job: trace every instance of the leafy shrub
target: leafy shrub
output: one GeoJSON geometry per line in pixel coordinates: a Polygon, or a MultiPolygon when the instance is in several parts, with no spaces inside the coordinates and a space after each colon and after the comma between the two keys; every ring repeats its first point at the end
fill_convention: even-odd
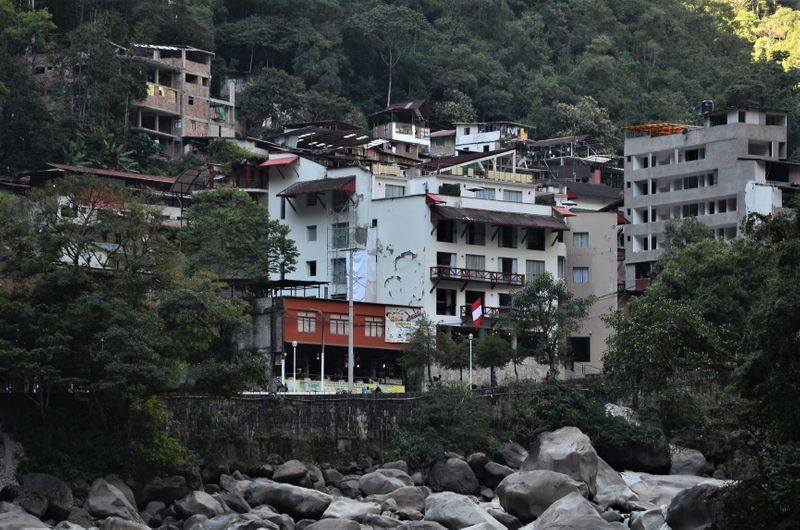
{"type": "Polygon", "coordinates": [[[197,461],[193,454],[176,439],[166,433],[168,413],[164,404],[158,397],[151,397],[144,402],[141,409],[134,416],[133,422],[136,430],[135,437],[130,446],[132,464],[126,472],[136,477],[149,478],[157,474],[180,474],[197,461]]]}

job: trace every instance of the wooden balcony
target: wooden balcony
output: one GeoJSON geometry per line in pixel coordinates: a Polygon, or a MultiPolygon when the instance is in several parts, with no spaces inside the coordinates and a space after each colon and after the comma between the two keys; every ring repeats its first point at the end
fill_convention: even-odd
{"type": "Polygon", "coordinates": [[[432,291],[440,281],[458,281],[463,282],[462,292],[469,282],[489,283],[493,287],[496,285],[507,285],[520,287],[524,286],[525,280],[525,274],[499,272],[482,270],[455,268],[457,267],[437,266],[430,269],[430,277],[434,284],[432,291]]]}
{"type": "MultiPolygon", "coordinates": [[[[504,313],[508,311],[508,307],[489,307],[483,306],[483,314],[484,318],[493,319],[495,320],[500,318],[504,313]]],[[[462,305],[460,308],[460,315],[463,320],[472,320],[472,313],[470,305],[462,305]]]]}

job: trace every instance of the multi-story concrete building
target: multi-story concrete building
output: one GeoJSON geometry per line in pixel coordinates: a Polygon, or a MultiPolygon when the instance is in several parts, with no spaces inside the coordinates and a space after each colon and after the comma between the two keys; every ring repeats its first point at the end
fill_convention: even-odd
{"type": "Polygon", "coordinates": [[[412,159],[418,159],[420,154],[428,152],[430,148],[430,130],[428,121],[431,115],[431,111],[425,100],[418,100],[391,104],[385,109],[369,116],[368,121],[374,137],[390,141],[383,147],[393,153],[403,155],[412,159]]]}
{"type": "Polygon", "coordinates": [[[520,142],[528,141],[528,136],[533,127],[513,122],[458,122],[454,123],[455,127],[455,149],[457,153],[462,151],[479,152],[486,152],[509,148],[520,142]]]}
{"type": "Polygon", "coordinates": [[[133,102],[130,123],[131,130],[145,133],[159,141],[165,154],[173,159],[183,155],[185,145],[193,140],[201,141],[218,137],[231,138],[235,136],[236,123],[234,113],[235,91],[229,91],[229,101],[210,97],[210,66],[213,53],[186,46],[170,46],[134,44],[131,50],[134,58],[145,65],[147,74],[147,94],[144,100],[133,102]]]}
{"type": "Polygon", "coordinates": [[[727,108],[704,113],[702,126],[659,123],[626,127],[624,198],[627,218],[632,222],[625,230],[626,262],[626,290],[639,290],[649,285],[652,265],[660,255],[667,223],[674,220],[696,217],[713,229],[716,236],[728,240],[737,236],[742,221],[751,213],[770,215],[782,206],[781,186],[788,186],[792,180],[800,180],[796,168],[783,162],[787,155],[787,116],[786,112],[749,108],[727,108]]]}

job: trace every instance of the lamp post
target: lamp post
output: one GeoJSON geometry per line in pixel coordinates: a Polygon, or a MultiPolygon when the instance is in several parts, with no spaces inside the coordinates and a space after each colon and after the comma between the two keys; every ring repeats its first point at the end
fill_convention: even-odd
{"type": "Polygon", "coordinates": [[[320,393],[324,393],[325,391],[324,375],[325,369],[325,328],[324,315],[322,310],[316,309],[314,311],[319,314],[321,327],[321,363],[320,386],[320,393]]]}
{"type": "Polygon", "coordinates": [[[471,332],[468,336],[469,344],[469,376],[468,380],[469,384],[470,391],[473,387],[473,362],[472,364],[473,356],[473,342],[474,336],[471,332]]]}
{"type": "Polygon", "coordinates": [[[297,382],[296,359],[296,351],[298,343],[295,339],[292,343],[293,351],[293,385],[292,391],[295,392],[297,391],[297,382]]]}
{"type": "Polygon", "coordinates": [[[286,366],[286,352],[281,352],[281,385],[285,387],[286,366]]]}

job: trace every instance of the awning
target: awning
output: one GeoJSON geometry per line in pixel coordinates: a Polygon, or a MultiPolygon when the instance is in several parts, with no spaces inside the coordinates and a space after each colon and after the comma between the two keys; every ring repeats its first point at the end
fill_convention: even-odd
{"type": "Polygon", "coordinates": [[[563,216],[564,217],[573,217],[577,214],[572,213],[568,208],[561,206],[552,206],[552,209],[557,213],[563,216]]]}
{"type": "Polygon", "coordinates": [[[146,182],[155,182],[169,184],[173,184],[177,179],[170,177],[155,175],[149,175],[122,171],[101,169],[79,166],[75,166],[52,163],[47,163],[48,166],[63,171],[71,173],[76,173],[89,174],[101,176],[105,176],[130,180],[146,182]]]}
{"type": "Polygon", "coordinates": [[[501,226],[514,226],[526,228],[539,228],[557,231],[568,231],[569,229],[563,220],[551,216],[545,215],[504,212],[434,205],[432,207],[434,215],[441,219],[462,221],[468,223],[482,223],[501,226]]]}
{"type": "Polygon", "coordinates": [[[299,156],[297,155],[291,155],[289,156],[269,159],[259,164],[259,167],[282,166],[288,165],[298,160],[299,156]]]}
{"type": "Polygon", "coordinates": [[[435,194],[430,193],[426,193],[425,195],[425,199],[427,204],[446,204],[446,201],[439,196],[435,194]]]}
{"type": "Polygon", "coordinates": [[[293,197],[303,194],[315,194],[338,190],[355,193],[355,176],[348,176],[350,177],[332,178],[298,182],[290,186],[276,195],[280,197],[293,197]]]}

